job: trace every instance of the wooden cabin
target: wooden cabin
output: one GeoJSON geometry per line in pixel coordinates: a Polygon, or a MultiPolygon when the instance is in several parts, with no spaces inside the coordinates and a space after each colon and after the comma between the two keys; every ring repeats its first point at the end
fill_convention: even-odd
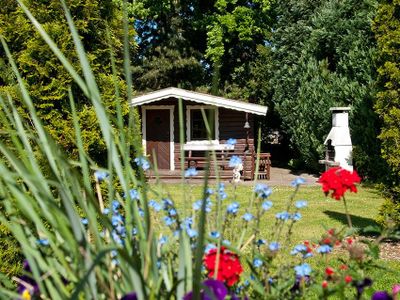
{"type": "Polygon", "coordinates": [[[215,161],[218,165],[218,176],[225,178],[232,178],[232,169],[228,165],[229,160],[232,155],[238,155],[243,161],[242,179],[254,179],[254,157],[255,149],[254,140],[255,115],[266,117],[267,107],[255,104],[243,102],[177,88],[167,88],[139,96],[132,99],[131,106],[139,108],[142,124],[142,138],[144,153],[154,165],[156,163],[160,177],[180,177],[181,159],[183,159],[186,167],[196,167],[200,172],[198,176],[202,176],[201,170],[206,166],[206,154],[214,151],[216,158],[210,168],[211,176],[215,176],[215,161]],[[182,99],[183,109],[184,139],[183,149],[184,157],[181,157],[178,99],[182,99]],[[208,138],[205,121],[203,117],[202,109],[207,116],[210,128],[212,128],[211,138],[208,138]],[[233,145],[226,143],[230,139],[236,139],[237,143],[233,145]]]}

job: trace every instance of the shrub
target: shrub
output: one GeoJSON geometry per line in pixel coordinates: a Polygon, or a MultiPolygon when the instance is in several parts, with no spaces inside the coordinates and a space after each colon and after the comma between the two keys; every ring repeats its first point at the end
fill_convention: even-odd
{"type": "Polygon", "coordinates": [[[22,265],[23,257],[20,247],[15,238],[7,228],[4,224],[0,224],[0,261],[2,262],[0,266],[0,273],[5,275],[9,278],[20,274],[22,269],[22,265]]]}

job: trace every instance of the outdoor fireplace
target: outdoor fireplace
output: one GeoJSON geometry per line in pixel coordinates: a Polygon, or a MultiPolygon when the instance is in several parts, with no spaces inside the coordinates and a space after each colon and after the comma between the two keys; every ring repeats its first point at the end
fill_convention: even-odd
{"type": "Polygon", "coordinates": [[[348,117],[349,107],[333,107],[329,109],[332,113],[332,127],[324,143],[326,147],[325,159],[318,162],[325,164],[326,169],[331,168],[329,167],[339,166],[350,171],[354,170],[353,169],[352,160],[352,145],[349,127],[348,117]]]}

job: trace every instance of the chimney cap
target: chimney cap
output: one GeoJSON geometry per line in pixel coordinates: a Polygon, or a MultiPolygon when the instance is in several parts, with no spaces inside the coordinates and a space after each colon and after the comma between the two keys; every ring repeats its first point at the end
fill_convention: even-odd
{"type": "Polygon", "coordinates": [[[352,109],[349,107],[332,107],[331,106],[330,111],[335,112],[340,112],[349,111],[352,109]]]}

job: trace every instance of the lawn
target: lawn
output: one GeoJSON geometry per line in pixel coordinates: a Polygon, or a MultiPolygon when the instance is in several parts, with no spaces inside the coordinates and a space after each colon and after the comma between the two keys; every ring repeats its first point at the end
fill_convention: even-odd
{"type": "MultiPolygon", "coordinates": [[[[283,245],[291,246],[306,240],[317,242],[326,229],[333,228],[342,229],[347,223],[342,201],[337,201],[324,195],[319,186],[302,186],[293,200],[308,200],[308,206],[301,210],[302,218],[295,224],[291,241],[287,241],[284,234],[278,241],[283,245]]],[[[374,220],[383,201],[382,197],[378,191],[372,188],[360,187],[358,193],[347,193],[346,198],[354,227],[360,228],[376,224],[374,220]]],[[[239,185],[236,189],[230,184],[226,184],[227,199],[223,200],[225,206],[233,201],[234,196],[240,204],[238,216],[230,225],[227,231],[227,238],[233,241],[244,228],[244,222],[240,217],[248,210],[254,214],[255,210],[250,208],[252,185],[239,185]]],[[[259,237],[268,240],[275,234],[272,230],[275,220],[275,214],[286,210],[287,201],[295,189],[291,187],[275,186],[270,199],[273,203],[273,207],[263,215],[260,225],[261,232],[259,237]]],[[[154,190],[163,190],[163,195],[169,197],[175,201],[177,207],[182,210],[191,210],[193,202],[200,198],[202,193],[202,185],[185,183],[183,190],[181,184],[164,184],[163,187],[153,185],[154,190]]],[[[373,290],[383,289],[390,290],[392,286],[400,281],[400,260],[382,260],[378,262],[383,269],[375,269],[364,276],[374,278],[373,290]]],[[[215,230],[215,219],[211,212],[207,225],[209,231],[215,230]]],[[[337,259],[341,254],[331,255],[331,265],[338,264],[337,259]]],[[[366,291],[366,295],[372,294],[372,289],[366,291]]],[[[252,232],[251,224],[247,232],[252,232]]],[[[316,268],[318,263],[313,263],[316,268]]]]}

